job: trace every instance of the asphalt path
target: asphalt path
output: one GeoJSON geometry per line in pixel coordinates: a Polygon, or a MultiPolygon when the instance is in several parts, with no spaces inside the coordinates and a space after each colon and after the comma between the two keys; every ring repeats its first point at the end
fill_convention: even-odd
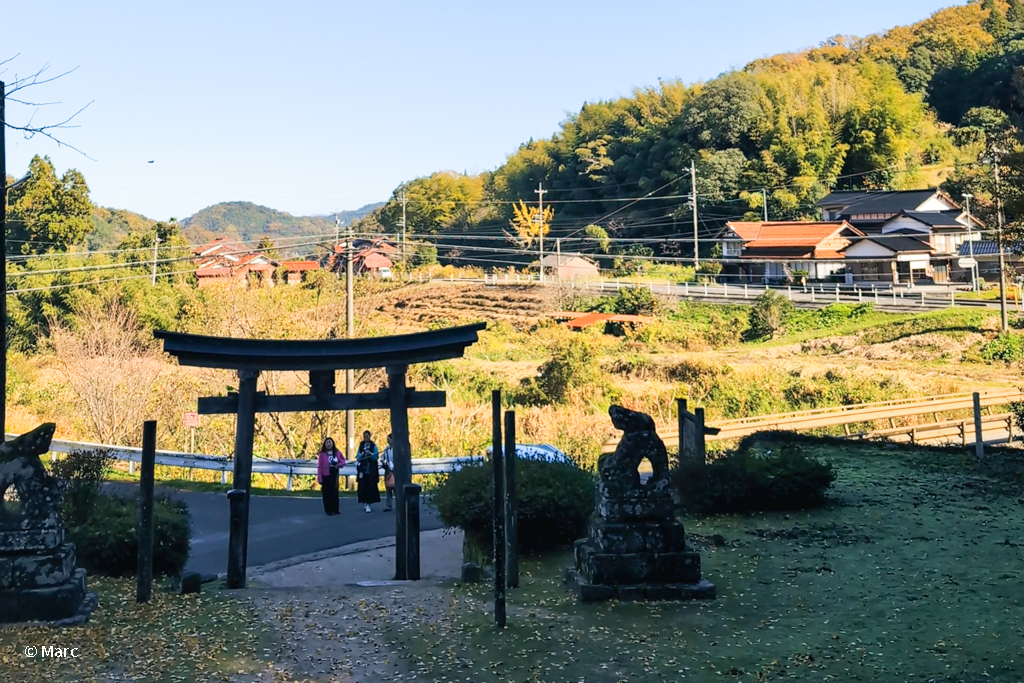
{"type": "MultiPolygon", "coordinates": [[[[251,496],[247,564],[252,567],[331,549],[358,542],[394,536],[396,512],[383,512],[383,503],[375,504],[371,513],[366,513],[353,496],[341,496],[340,501],[341,515],[326,517],[320,497],[251,496]]],[[[229,505],[225,493],[202,493],[160,488],[157,495],[166,495],[187,503],[192,523],[191,553],[185,570],[208,574],[218,574],[226,571],[229,533],[229,505]]],[[[442,525],[430,505],[421,503],[420,531],[439,529],[442,525]]],[[[127,495],[137,495],[137,485],[117,483],[107,485],[110,490],[127,495]]]]}

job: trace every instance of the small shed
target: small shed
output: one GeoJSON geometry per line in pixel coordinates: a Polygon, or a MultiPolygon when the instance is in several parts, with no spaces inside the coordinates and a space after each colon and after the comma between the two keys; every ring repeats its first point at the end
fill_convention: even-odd
{"type": "Polygon", "coordinates": [[[542,259],[541,263],[546,273],[551,273],[562,279],[573,279],[591,277],[598,277],[599,269],[596,263],[579,255],[565,255],[549,254],[542,259]]]}
{"type": "Polygon", "coordinates": [[[284,282],[289,285],[293,285],[301,283],[307,272],[312,271],[319,270],[320,266],[319,262],[312,260],[302,260],[298,261],[285,261],[280,264],[284,270],[284,282]]]}

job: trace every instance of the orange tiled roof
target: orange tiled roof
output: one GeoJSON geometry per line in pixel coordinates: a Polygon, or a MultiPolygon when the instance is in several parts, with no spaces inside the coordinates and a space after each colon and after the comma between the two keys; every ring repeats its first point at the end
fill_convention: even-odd
{"type": "Polygon", "coordinates": [[[360,253],[356,258],[360,260],[363,268],[374,269],[385,267],[389,268],[393,265],[392,261],[382,254],[374,251],[360,253]]]}
{"type": "Polygon", "coordinates": [[[280,264],[288,271],[295,272],[320,269],[320,265],[317,261],[307,260],[302,260],[300,261],[285,261],[280,264]]]}
{"type": "Polygon", "coordinates": [[[744,240],[744,249],[808,248],[812,249],[839,231],[848,230],[857,235],[864,234],[845,221],[827,222],[808,222],[804,221],[782,222],[738,222],[728,222],[726,226],[744,240]]]}
{"type": "Polygon", "coordinates": [[[588,313],[563,323],[568,327],[576,329],[582,329],[597,323],[610,322],[649,323],[655,322],[656,318],[645,316],[618,314],[592,313],[588,313]]]}

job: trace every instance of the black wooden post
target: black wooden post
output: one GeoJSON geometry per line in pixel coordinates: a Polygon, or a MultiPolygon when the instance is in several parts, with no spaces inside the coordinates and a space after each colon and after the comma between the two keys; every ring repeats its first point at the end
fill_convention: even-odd
{"type": "MultiPolygon", "coordinates": [[[[244,588],[247,562],[247,541],[256,405],[256,394],[258,371],[246,370],[238,370],[239,385],[234,458],[234,490],[244,492],[238,512],[237,524],[233,523],[230,528],[228,570],[228,588],[244,588]]],[[[235,501],[229,495],[229,500],[235,501]]]]}
{"type": "Polygon", "coordinates": [[[420,500],[421,486],[414,484],[405,484],[404,489],[404,503],[406,507],[407,526],[406,549],[405,556],[406,556],[408,580],[420,580],[420,523],[420,500]]]}
{"type": "Polygon", "coordinates": [[[144,603],[150,600],[152,593],[154,524],[153,520],[154,508],[154,480],[156,437],[156,421],[146,421],[143,426],[142,452],[140,474],[139,512],[137,532],[138,553],[137,568],[137,603],[144,603]]]}
{"type": "Polygon", "coordinates": [[[387,367],[391,433],[395,472],[395,489],[397,510],[396,521],[396,563],[395,580],[409,580],[408,539],[411,525],[405,500],[405,486],[411,483],[411,451],[409,441],[406,383],[407,366],[387,367]]]}
{"type": "Polygon", "coordinates": [[[493,390],[492,395],[492,463],[493,485],[493,547],[495,622],[499,628],[504,628],[506,623],[505,585],[505,541],[504,490],[504,473],[502,453],[503,447],[501,430],[501,390],[493,390]]]}
{"type": "Polygon", "coordinates": [[[973,408],[975,431],[975,454],[977,458],[984,458],[984,445],[982,419],[982,413],[980,399],[980,393],[974,391],[973,396],[973,408]]]}
{"type": "Polygon", "coordinates": [[[515,411],[505,411],[505,446],[504,453],[505,491],[505,524],[506,546],[506,582],[508,587],[515,588],[519,586],[519,581],[517,525],[516,470],[517,459],[516,448],[515,417],[515,411]]]}
{"type": "Polygon", "coordinates": [[[227,576],[227,589],[245,588],[245,568],[242,563],[233,561],[234,558],[243,556],[243,549],[242,545],[244,536],[242,528],[243,522],[246,491],[238,489],[233,489],[227,492],[230,507],[229,518],[229,558],[227,576]]]}
{"type": "Polygon", "coordinates": [[[686,449],[684,445],[686,442],[688,418],[687,415],[687,400],[682,398],[676,398],[677,410],[677,424],[678,446],[678,457],[681,462],[686,454],[686,449]]]}
{"type": "Polygon", "coordinates": [[[704,408],[697,408],[695,411],[695,416],[693,428],[694,432],[694,455],[698,462],[703,465],[706,464],[705,420],[705,413],[704,408]]]}

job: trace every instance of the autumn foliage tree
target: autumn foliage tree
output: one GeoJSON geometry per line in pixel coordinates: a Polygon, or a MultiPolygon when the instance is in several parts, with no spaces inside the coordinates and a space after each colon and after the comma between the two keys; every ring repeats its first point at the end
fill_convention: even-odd
{"type": "Polygon", "coordinates": [[[542,214],[539,206],[528,205],[521,200],[513,206],[513,215],[509,223],[515,233],[506,233],[524,249],[530,248],[534,241],[541,236],[547,236],[550,232],[550,225],[554,215],[553,207],[545,207],[542,214]]]}

